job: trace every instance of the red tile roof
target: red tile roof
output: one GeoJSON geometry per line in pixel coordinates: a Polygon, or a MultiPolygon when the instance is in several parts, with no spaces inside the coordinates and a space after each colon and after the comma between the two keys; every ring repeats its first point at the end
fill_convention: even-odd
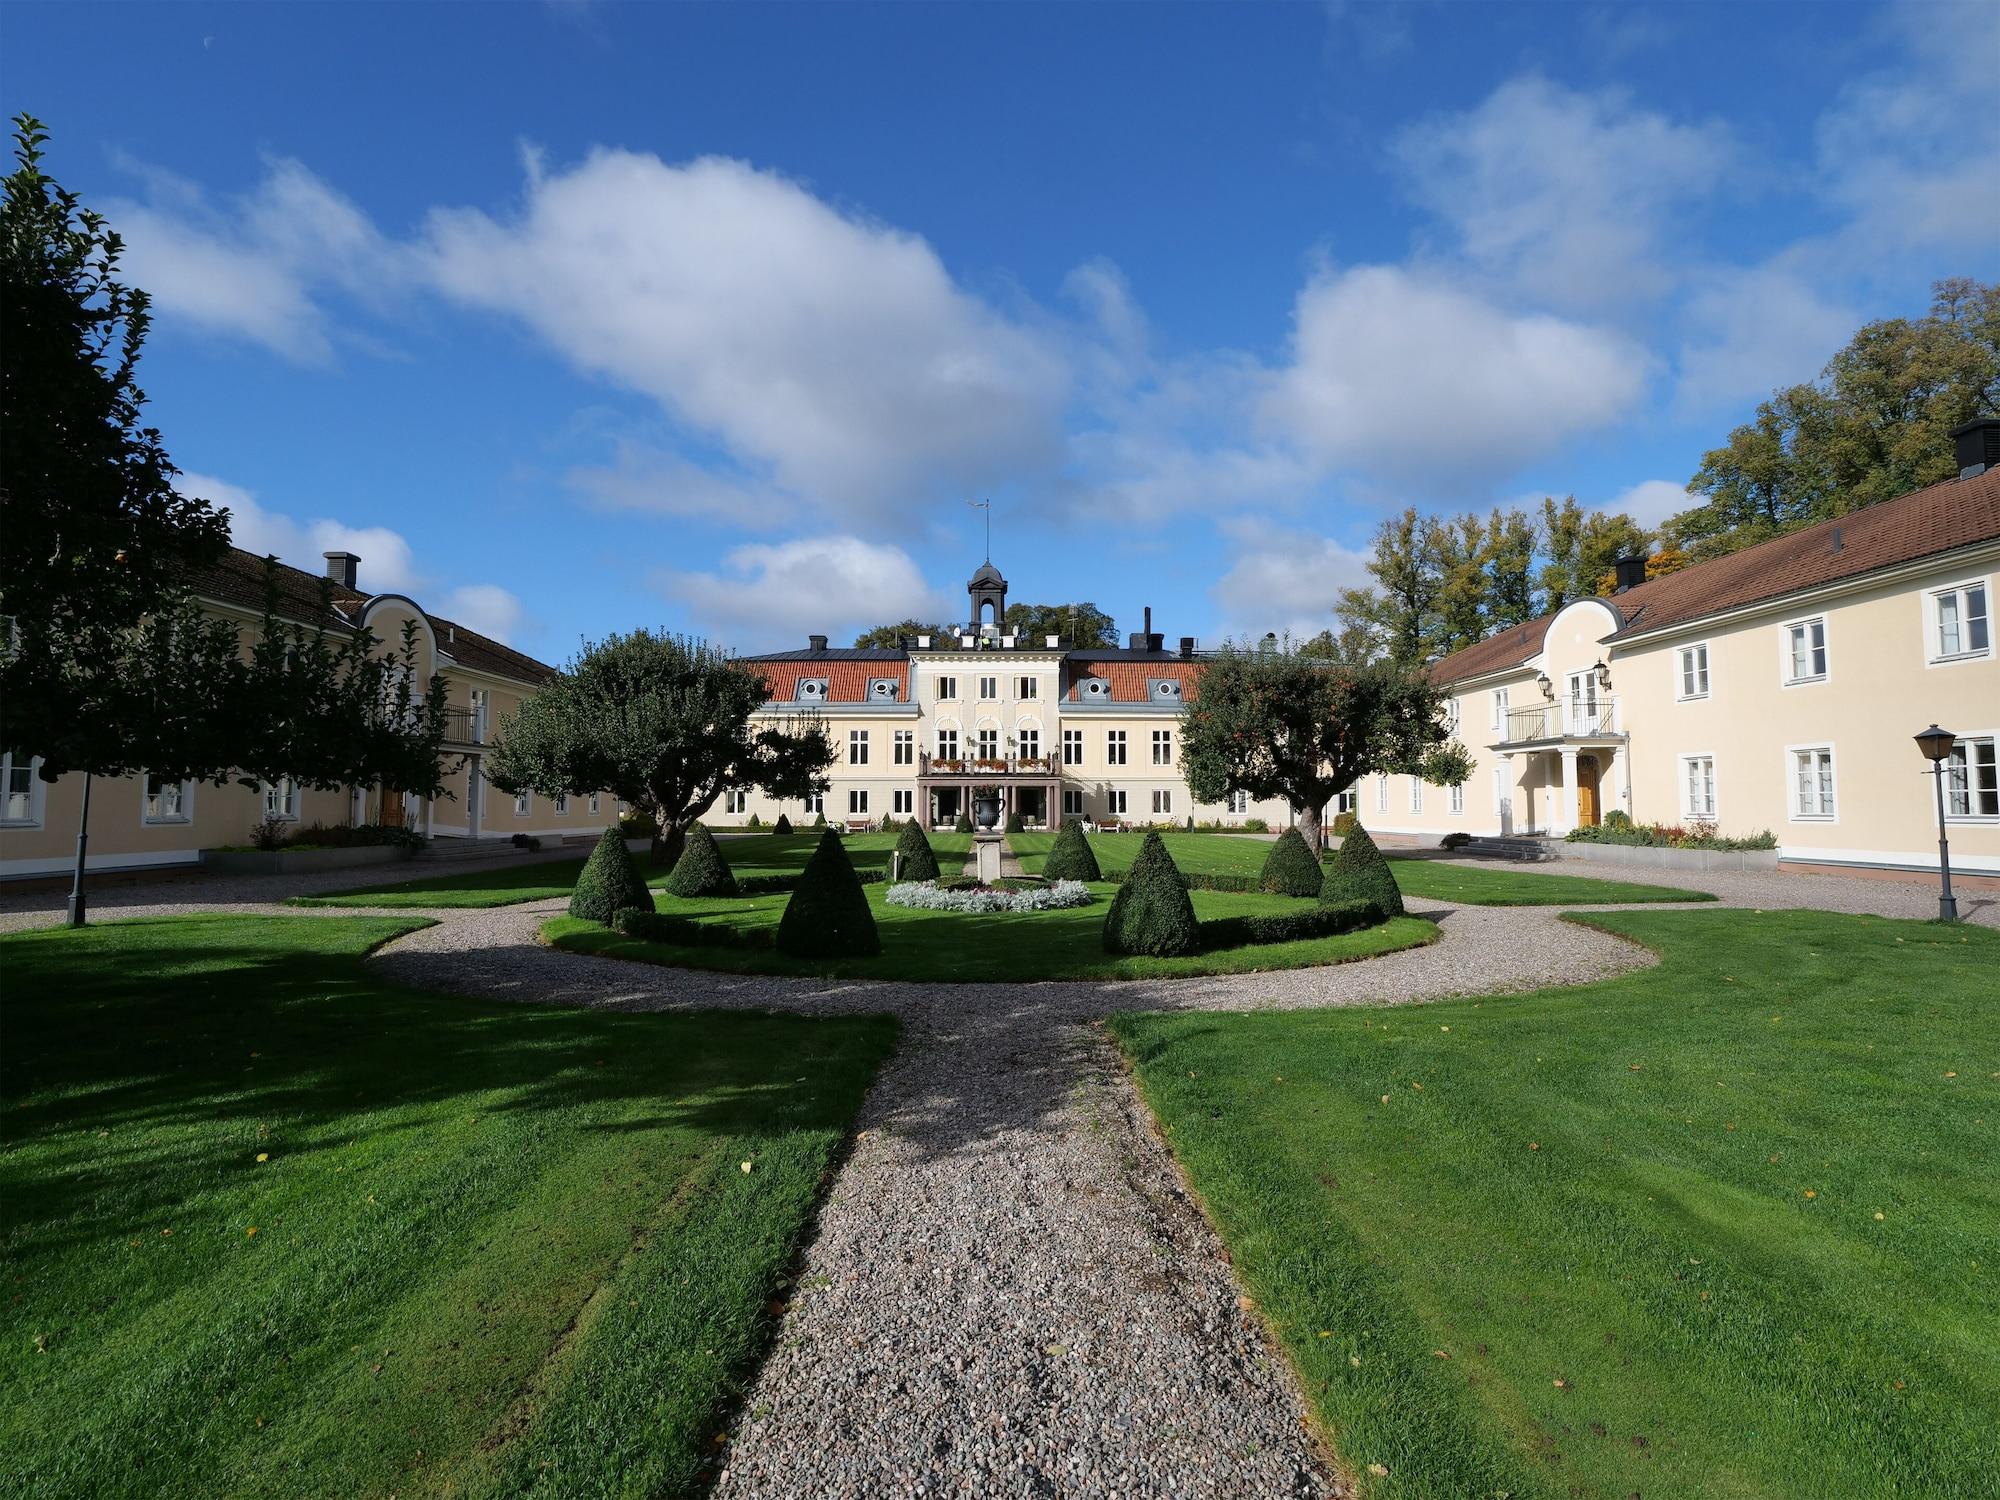
{"type": "Polygon", "coordinates": [[[808,659],[774,660],[764,658],[744,661],[745,668],[763,675],[770,684],[770,697],[773,701],[788,702],[795,701],[798,681],[803,678],[827,678],[829,702],[856,704],[868,701],[867,685],[872,678],[890,677],[897,682],[897,702],[907,701],[907,664],[900,660],[842,660],[808,659]]]}
{"type": "Polygon", "coordinates": [[[1192,701],[1202,669],[1201,665],[1180,660],[1156,660],[1139,662],[1095,661],[1074,664],[1067,699],[1074,702],[1079,699],[1078,680],[1088,677],[1110,681],[1112,702],[1149,702],[1148,681],[1155,679],[1177,679],[1183,683],[1183,698],[1192,701]]]}

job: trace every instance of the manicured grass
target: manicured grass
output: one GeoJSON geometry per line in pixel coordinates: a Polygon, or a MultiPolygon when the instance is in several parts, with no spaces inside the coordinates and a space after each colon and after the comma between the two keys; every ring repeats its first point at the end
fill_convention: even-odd
{"type": "MultiPolygon", "coordinates": [[[[685,947],[626,937],[597,924],[561,916],[542,926],[544,939],[565,949],[678,966],[743,972],[940,981],[1007,981],[1142,978],[1265,971],[1344,962],[1435,941],[1437,930],[1430,922],[1405,917],[1359,931],[1309,940],[1226,949],[1183,958],[1117,957],[1104,953],[1101,934],[1114,885],[1092,886],[1100,898],[1089,906],[1021,915],[974,915],[918,910],[885,904],[882,885],[865,887],[882,940],[882,954],[867,958],[803,961],[769,948],[685,947]]],[[[788,897],[783,892],[749,898],[683,900],[662,894],[657,898],[660,911],[749,929],[776,928],[788,897]]],[[[1198,918],[1287,909],[1303,904],[1286,897],[1197,891],[1192,895],[1198,918]]]]}
{"type": "MultiPolygon", "coordinates": [[[[477,871],[448,872],[416,879],[292,899],[288,905],[434,909],[500,906],[569,896],[584,862],[578,859],[524,864],[477,871]]],[[[721,847],[734,872],[743,876],[798,873],[818,842],[818,832],[801,832],[788,835],[755,834],[721,839],[721,847]]],[[[844,844],[856,867],[886,869],[898,835],[892,833],[848,835],[844,844]]],[[[942,863],[949,855],[961,861],[971,848],[971,836],[945,832],[928,835],[942,863]]],[[[646,867],[643,855],[638,857],[651,885],[658,886],[672,871],[646,867]]]]}
{"type": "MultiPolygon", "coordinates": [[[[1270,854],[1271,842],[1264,838],[1208,832],[1163,832],[1161,837],[1177,866],[1185,872],[1255,877],[1270,854]]],[[[1136,832],[1085,835],[1106,876],[1126,871],[1144,843],[1145,833],[1136,832]]],[[[1008,842],[1027,873],[1038,873],[1056,835],[1052,833],[1008,834],[1008,842]]]]}
{"type": "Polygon", "coordinates": [[[398,990],[371,980],[358,961],[372,945],[425,924],[416,919],[299,917],[135,922],[0,938],[5,997],[3,1205],[9,1294],[0,1344],[0,1447],[15,1495],[682,1495],[696,1490],[722,1407],[745,1376],[835,1150],[894,1034],[888,1019],[810,1020],[744,1014],[644,1015],[480,1003],[398,990]]]}
{"type": "Polygon", "coordinates": [[[1659,949],[1660,966],[1589,987],[1400,1009],[1116,1016],[1110,1024],[1262,1311],[1290,1352],[1336,1449],[1369,1496],[1960,1496],[1991,1495],[2000,1447],[2000,936],[1990,931],[1814,913],[1729,911],[1596,914],[1581,920],[1659,949]]]}

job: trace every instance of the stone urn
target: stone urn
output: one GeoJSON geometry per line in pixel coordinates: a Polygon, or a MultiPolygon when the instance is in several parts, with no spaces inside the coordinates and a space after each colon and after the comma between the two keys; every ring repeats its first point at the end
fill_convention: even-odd
{"type": "Polygon", "coordinates": [[[996,791],[982,788],[976,795],[974,801],[974,820],[977,828],[982,831],[989,831],[997,827],[1000,820],[1000,799],[996,791]]]}

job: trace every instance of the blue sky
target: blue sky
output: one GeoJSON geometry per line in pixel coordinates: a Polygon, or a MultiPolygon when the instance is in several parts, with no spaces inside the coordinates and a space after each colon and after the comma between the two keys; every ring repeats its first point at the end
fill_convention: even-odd
{"type": "Polygon", "coordinates": [[[1553,493],[1662,517],[1707,449],[1776,385],[1810,377],[1862,320],[1922,312],[1934,277],[1995,274],[2000,255],[2000,134],[1991,10],[1942,2],[1898,5],[627,5],[9,5],[0,15],[0,95],[52,129],[52,169],[127,235],[131,278],[155,293],[158,322],[142,369],[153,416],[194,488],[236,511],[240,541],[310,567],[333,544],[362,553],[364,585],[399,590],[559,662],[585,637],[647,623],[759,650],[909,614],[957,613],[981,544],[971,497],[994,498],[995,555],[1020,599],[1094,599],[1131,630],[1146,604],[1169,635],[1319,628],[1389,510],[1480,507],[1553,493]]]}

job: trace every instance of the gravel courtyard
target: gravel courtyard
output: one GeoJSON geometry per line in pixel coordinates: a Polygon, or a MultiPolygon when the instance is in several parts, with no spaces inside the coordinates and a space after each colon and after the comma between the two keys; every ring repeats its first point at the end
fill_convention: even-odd
{"type": "MultiPolygon", "coordinates": [[[[846,983],[694,973],[558,952],[537,942],[537,928],[562,902],[435,913],[440,924],[397,941],[371,960],[385,977],[416,986],[526,1002],[566,1002],[631,1010],[743,1006],[811,1013],[893,1011],[903,1019],[902,1046],[873,1089],[783,1315],[777,1340],[728,1435],[718,1493],[725,1496],[1327,1496],[1345,1491],[1304,1424],[1304,1406],[1136,1097],[1095,1020],[1118,1008],[1240,1010],[1410,1001],[1585,981],[1652,962],[1642,949],[1562,921],[1554,908],[1414,905],[1442,926],[1438,944],[1342,967],[1173,981],[970,986],[846,983]]],[[[1739,905],[1931,916],[1932,887],[1828,877],[1707,874],[1680,882],[1739,905]]],[[[96,898],[103,918],[195,910],[256,910],[290,892],[265,881],[257,892],[127,887],[96,898]]],[[[59,897],[7,901],[0,927],[59,920],[59,897]]],[[[1961,903],[1971,920],[2000,926],[2000,902],[1979,894],[1961,903]]]]}

